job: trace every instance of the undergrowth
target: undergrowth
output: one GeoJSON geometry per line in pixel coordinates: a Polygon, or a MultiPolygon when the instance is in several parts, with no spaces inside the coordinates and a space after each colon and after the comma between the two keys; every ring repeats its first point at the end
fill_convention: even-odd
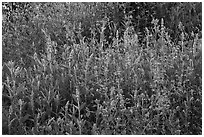
{"type": "Polygon", "coordinates": [[[133,28],[127,25],[122,39],[119,40],[118,31],[115,32],[116,36],[113,40],[112,44],[105,48],[104,27],[106,22],[102,25],[100,41],[99,42],[93,37],[90,42],[84,42],[82,37],[80,43],[70,46],[64,45],[63,50],[60,55],[57,52],[57,44],[50,40],[50,36],[43,30],[47,40],[47,50],[45,54],[40,57],[38,53],[34,53],[29,68],[25,68],[11,61],[3,65],[3,97],[3,117],[2,128],[3,134],[25,134],[38,135],[47,134],[51,135],[74,134],[87,134],[114,135],[121,134],[154,135],[202,134],[202,65],[201,40],[198,39],[197,35],[192,33],[194,40],[190,41],[185,39],[185,32],[181,30],[180,39],[179,43],[173,43],[166,30],[162,19],[160,26],[157,20],[153,20],[154,28],[146,28],[146,35],[142,43],[138,42],[138,37],[133,28]]]}

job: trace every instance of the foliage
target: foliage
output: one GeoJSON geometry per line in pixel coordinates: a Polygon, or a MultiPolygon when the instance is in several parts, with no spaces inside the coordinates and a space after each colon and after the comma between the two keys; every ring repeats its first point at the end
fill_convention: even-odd
{"type": "MultiPolygon", "coordinates": [[[[165,25],[165,20],[161,19],[161,21],[154,19],[150,22],[152,27],[146,27],[142,38],[140,39],[128,15],[124,16],[123,26],[124,31],[121,37],[121,30],[117,28],[118,24],[113,22],[106,16],[101,15],[103,19],[98,25],[90,27],[91,33],[89,41],[80,33],[87,29],[76,23],[77,31],[77,35],[74,30],[69,32],[71,23],[66,25],[67,21],[63,24],[64,20],[72,19],[77,22],[77,19],[90,17],[88,13],[92,11],[86,8],[93,4],[93,12],[98,9],[106,9],[102,6],[112,6],[113,3],[73,3],[73,5],[68,3],[34,3],[34,7],[39,9],[33,11],[33,19],[30,23],[34,25],[33,30],[28,30],[33,36],[31,45],[27,43],[21,47],[25,49],[24,54],[29,57],[22,57],[21,64],[17,61],[8,58],[9,62],[3,63],[2,70],[2,109],[3,107],[2,126],[3,134],[59,135],[72,134],[99,134],[112,135],[123,134],[152,135],[201,134],[202,129],[202,56],[201,41],[197,33],[192,33],[193,40],[189,40],[186,36],[186,32],[182,23],[179,26],[179,39],[176,43],[172,40],[165,25]],[[113,42],[109,43],[105,36],[107,28],[115,34],[110,38],[113,42]],[[69,6],[75,12],[79,11],[77,14],[65,14],[69,6]],[[36,48],[44,42],[42,51],[36,48]],[[77,8],[83,9],[87,14],[81,13],[77,8]],[[39,33],[41,38],[36,38],[39,33]],[[62,18],[66,15],[70,18],[62,18]],[[60,43],[63,39],[65,43],[60,43]],[[62,30],[64,34],[61,37],[62,30]]],[[[20,23],[9,25],[21,27],[15,31],[4,30],[3,35],[6,41],[10,41],[5,36],[10,34],[21,37],[23,33],[19,32],[22,25],[20,23]]],[[[14,14],[9,14],[15,17],[21,17],[14,14]]],[[[15,38],[16,42],[23,38],[15,38]]],[[[16,56],[19,57],[22,51],[16,56]]],[[[3,47],[3,52],[7,50],[3,47]]],[[[12,46],[18,45],[18,42],[12,46]]],[[[7,29],[10,27],[3,26],[7,29]]],[[[29,22],[25,25],[29,26],[29,22]]]]}
{"type": "Polygon", "coordinates": [[[27,63],[27,68],[29,65],[30,59],[25,59],[32,55],[35,50],[39,56],[44,53],[46,48],[45,43],[46,39],[40,29],[46,29],[51,37],[51,40],[57,42],[59,51],[64,44],[72,45],[73,43],[79,43],[80,36],[85,37],[85,41],[89,41],[94,35],[99,42],[100,40],[100,30],[103,24],[101,21],[104,17],[108,18],[105,30],[104,36],[108,44],[106,45],[112,44],[114,36],[116,38],[116,30],[118,30],[120,39],[122,38],[126,27],[125,26],[128,20],[131,21],[131,24],[137,32],[139,41],[141,42],[145,35],[145,27],[150,28],[154,26],[150,23],[154,19],[160,19],[162,18],[166,21],[164,25],[168,28],[168,32],[174,42],[176,43],[180,40],[179,37],[180,31],[178,28],[180,22],[182,22],[184,26],[186,39],[192,40],[191,33],[193,32],[199,34],[199,38],[201,38],[202,8],[200,3],[149,3],[145,2],[125,3],[116,3],[112,2],[106,3],[65,3],[33,3],[11,2],[2,2],[3,24],[2,34],[3,44],[3,63],[11,60],[20,62],[21,58],[27,63]]]}
{"type": "Polygon", "coordinates": [[[180,21],[185,27],[186,38],[193,40],[192,39],[194,38],[190,36],[191,32],[198,33],[201,35],[202,25],[201,26],[202,14],[202,7],[201,3],[197,3],[187,2],[184,3],[180,2],[168,2],[164,3],[154,2],[144,2],[146,3],[140,2],[136,2],[134,3],[125,3],[126,5],[126,12],[130,15],[132,15],[132,21],[136,31],[143,33],[145,29],[145,27],[150,27],[152,26],[151,21],[156,18],[157,19],[161,20],[162,17],[165,21],[165,25],[168,29],[169,34],[174,42],[178,42],[178,37],[181,32],[180,32],[178,28],[180,21]]]}

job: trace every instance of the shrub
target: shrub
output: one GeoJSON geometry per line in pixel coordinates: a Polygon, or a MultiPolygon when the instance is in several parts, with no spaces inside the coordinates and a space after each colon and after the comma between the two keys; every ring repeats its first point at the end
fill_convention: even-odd
{"type": "Polygon", "coordinates": [[[91,42],[85,42],[82,37],[79,43],[74,43],[70,47],[66,45],[62,48],[60,61],[57,58],[57,43],[52,41],[49,34],[46,29],[42,30],[46,39],[46,51],[40,58],[36,52],[31,58],[31,67],[25,69],[12,61],[4,64],[3,69],[3,104],[5,104],[3,108],[3,134],[82,134],[141,134],[139,135],[148,134],[201,134],[202,128],[202,79],[201,75],[202,71],[201,67],[202,61],[200,45],[197,34],[191,46],[185,39],[183,29],[181,31],[179,44],[175,44],[170,38],[164,25],[164,21],[162,18],[160,26],[157,20],[151,21],[154,27],[150,29],[146,28],[145,37],[142,43],[139,42],[138,37],[132,26],[127,24],[123,38],[120,39],[117,31],[113,43],[104,49],[104,32],[107,22],[103,20],[103,23],[100,34],[100,42],[96,41],[95,37],[92,37],[91,42]]]}

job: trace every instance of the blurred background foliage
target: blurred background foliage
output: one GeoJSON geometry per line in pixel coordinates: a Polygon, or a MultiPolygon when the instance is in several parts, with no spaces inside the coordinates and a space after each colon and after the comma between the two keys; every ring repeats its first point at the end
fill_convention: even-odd
{"type": "Polygon", "coordinates": [[[115,36],[118,29],[119,35],[122,38],[126,24],[127,25],[131,25],[139,36],[140,43],[145,36],[145,28],[153,27],[152,20],[157,19],[159,20],[164,19],[164,25],[168,28],[168,32],[172,39],[175,43],[179,41],[180,28],[178,29],[180,21],[183,24],[186,38],[191,39],[191,32],[198,33],[201,38],[202,8],[202,3],[173,3],[169,2],[165,3],[151,2],[152,3],[144,2],[118,3],[111,2],[107,3],[93,3],[85,2],[77,3],[73,2],[61,3],[39,3],[31,2],[33,3],[23,2],[3,2],[2,5],[2,40],[3,62],[6,62],[10,60],[14,60],[20,63],[21,60],[28,63],[31,61],[27,58],[37,52],[39,57],[45,50],[46,39],[42,29],[46,31],[50,36],[51,40],[56,42],[59,50],[64,44],[72,45],[74,43],[79,43],[80,37],[84,37],[86,41],[90,42],[90,38],[94,36],[100,42],[100,29],[102,25],[102,19],[106,18],[107,20],[105,31],[105,38],[109,45],[115,36]]]}

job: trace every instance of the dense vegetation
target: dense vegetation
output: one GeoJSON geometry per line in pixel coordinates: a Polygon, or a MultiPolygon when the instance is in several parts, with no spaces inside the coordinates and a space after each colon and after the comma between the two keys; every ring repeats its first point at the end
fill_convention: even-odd
{"type": "Polygon", "coordinates": [[[2,51],[3,55],[2,74],[2,128],[3,134],[31,134],[37,135],[48,134],[52,135],[59,134],[131,134],[150,135],[202,134],[202,51],[201,46],[202,10],[201,3],[3,3],[2,36],[2,51]]]}

